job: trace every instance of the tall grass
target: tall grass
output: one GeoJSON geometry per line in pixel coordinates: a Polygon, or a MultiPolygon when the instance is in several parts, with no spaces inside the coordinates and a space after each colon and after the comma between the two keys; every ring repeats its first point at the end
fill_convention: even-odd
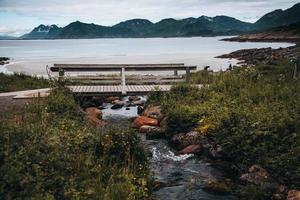
{"type": "MultiPolygon", "coordinates": [[[[222,147],[226,160],[238,166],[250,166],[257,163],[266,169],[276,178],[278,182],[293,188],[300,188],[300,182],[300,91],[300,80],[295,80],[291,79],[292,65],[285,61],[281,62],[251,67],[236,68],[230,71],[219,73],[209,85],[200,89],[184,85],[173,88],[170,93],[163,95],[157,95],[153,94],[149,99],[153,102],[160,102],[167,117],[167,130],[170,138],[175,134],[195,129],[201,131],[205,129],[205,133],[211,142],[222,147]]],[[[198,80],[204,80],[200,77],[194,77],[194,83],[199,83],[198,80]]],[[[203,76],[203,73],[198,73],[193,76],[203,76]]]]}
{"type": "Polygon", "coordinates": [[[22,74],[18,74],[16,73],[11,75],[0,73],[0,92],[7,92],[23,90],[32,89],[46,88],[49,87],[49,81],[43,78],[33,77],[35,76],[30,76],[22,74]]]}
{"type": "Polygon", "coordinates": [[[147,158],[139,139],[134,131],[125,127],[118,128],[111,126],[103,128],[96,128],[91,126],[86,122],[84,114],[73,99],[71,92],[66,89],[59,89],[52,92],[47,100],[38,99],[27,108],[14,120],[1,123],[0,128],[0,196],[4,199],[115,199],[144,199],[150,197],[150,175],[147,165],[147,158]]]}

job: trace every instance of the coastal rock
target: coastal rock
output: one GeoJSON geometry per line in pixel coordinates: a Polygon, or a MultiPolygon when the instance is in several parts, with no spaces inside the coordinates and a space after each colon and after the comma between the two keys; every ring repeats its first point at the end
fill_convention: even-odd
{"type": "Polygon", "coordinates": [[[163,118],[164,117],[161,110],[162,110],[161,106],[158,105],[156,106],[151,105],[147,107],[142,114],[144,116],[156,119],[160,122],[163,118]]]}
{"type": "Polygon", "coordinates": [[[90,107],[85,109],[86,116],[90,123],[92,123],[94,125],[100,126],[104,125],[104,122],[102,120],[102,114],[101,110],[97,109],[99,108],[92,107],[90,107]]]}
{"type": "Polygon", "coordinates": [[[153,126],[158,126],[158,121],[155,119],[150,118],[143,116],[139,116],[133,121],[132,125],[134,128],[138,128],[138,129],[144,125],[153,126]]]}
{"type": "Polygon", "coordinates": [[[287,200],[300,200],[300,191],[298,190],[289,190],[288,193],[287,200]]]}
{"type": "Polygon", "coordinates": [[[164,131],[160,128],[161,127],[153,126],[144,125],[140,127],[139,131],[140,133],[144,133],[146,134],[146,138],[149,139],[158,139],[163,137],[164,135],[164,131]]]}
{"type": "Polygon", "coordinates": [[[265,185],[274,183],[274,182],[269,174],[266,170],[261,167],[257,165],[253,165],[248,169],[248,173],[242,174],[240,178],[243,181],[250,183],[252,183],[259,186],[261,185],[265,185]]]}
{"type": "Polygon", "coordinates": [[[188,146],[196,144],[200,144],[203,137],[200,133],[196,131],[192,131],[186,134],[180,133],[182,134],[177,134],[173,136],[170,142],[172,146],[176,148],[183,149],[188,146]]]}
{"type": "Polygon", "coordinates": [[[177,152],[176,155],[191,154],[199,154],[201,151],[201,145],[191,145],[185,148],[180,151],[177,152]]]}

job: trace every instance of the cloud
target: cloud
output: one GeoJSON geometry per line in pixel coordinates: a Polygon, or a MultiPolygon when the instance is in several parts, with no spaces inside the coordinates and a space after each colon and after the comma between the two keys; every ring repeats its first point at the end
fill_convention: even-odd
{"type": "Polygon", "coordinates": [[[23,18],[29,19],[20,26],[27,29],[35,23],[58,24],[62,26],[66,25],[71,22],[77,20],[105,25],[112,25],[125,20],[135,18],[146,18],[156,22],[164,18],[174,18],[197,17],[204,15],[210,16],[225,15],[252,22],[256,20],[264,14],[278,8],[285,9],[298,2],[294,0],[45,0],[0,0],[0,13],[13,13],[17,15],[15,20],[7,16],[5,21],[0,19],[0,25],[13,26],[9,24],[15,21],[19,21],[23,18]]]}

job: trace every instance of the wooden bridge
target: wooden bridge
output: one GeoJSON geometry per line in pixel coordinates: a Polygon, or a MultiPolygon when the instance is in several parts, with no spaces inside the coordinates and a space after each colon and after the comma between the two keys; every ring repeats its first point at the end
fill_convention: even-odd
{"type": "Polygon", "coordinates": [[[125,95],[146,94],[154,90],[165,91],[169,91],[173,84],[179,82],[190,82],[190,74],[192,70],[196,70],[198,66],[187,66],[182,63],[172,63],[168,64],[54,64],[54,66],[49,68],[48,72],[49,76],[56,75],[59,81],[63,81],[67,80],[75,84],[68,86],[73,92],[74,94],[83,95],[89,95],[93,96],[98,95],[125,95]],[[156,76],[152,75],[143,75],[137,74],[126,75],[125,72],[139,72],[142,71],[156,72],[161,71],[172,71],[173,75],[160,75],[156,76]],[[117,75],[107,74],[108,75],[99,74],[99,72],[117,72],[117,75]],[[178,71],[184,71],[185,75],[179,75],[178,71]],[[83,73],[88,73],[88,75],[84,75],[83,73]]]}

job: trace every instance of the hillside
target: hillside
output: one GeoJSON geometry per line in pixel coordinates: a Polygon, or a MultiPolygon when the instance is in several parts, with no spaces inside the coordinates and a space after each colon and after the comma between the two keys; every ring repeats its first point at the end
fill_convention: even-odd
{"type": "Polygon", "coordinates": [[[281,26],[276,28],[269,29],[269,30],[257,33],[241,35],[241,36],[230,38],[224,39],[224,41],[237,41],[241,42],[250,41],[275,41],[290,42],[294,42],[299,43],[300,41],[300,22],[297,23],[285,26],[281,26]]]}
{"type": "Polygon", "coordinates": [[[29,34],[25,34],[21,39],[55,39],[88,38],[117,38],[140,37],[172,37],[195,36],[208,36],[229,35],[243,33],[248,31],[252,28],[250,23],[243,22],[233,18],[225,16],[219,16],[212,18],[204,16],[197,18],[188,18],[180,20],[171,19],[164,19],[156,23],[153,23],[145,19],[134,19],[122,22],[116,25],[110,27],[93,24],[89,24],[77,21],[70,24],[63,28],[52,25],[52,26],[41,25],[33,29],[29,34]]]}
{"type": "MultiPolygon", "coordinates": [[[[211,17],[203,16],[196,18],[192,17],[178,20],[171,18],[164,19],[156,23],[153,23],[146,19],[133,19],[121,22],[113,26],[106,26],[98,25],[93,23],[89,24],[78,21],[71,23],[64,28],[60,28],[55,25],[47,26],[43,24],[33,29],[30,33],[24,35],[19,39],[69,39],[92,38],[123,38],[156,37],[180,37],[203,36],[214,36],[235,35],[249,33],[256,33],[283,26],[283,27],[300,22],[300,3],[299,3],[288,9],[284,10],[279,9],[269,13],[260,18],[256,23],[247,23],[231,17],[225,16],[221,16],[211,17]]],[[[273,36],[276,37],[280,36],[284,37],[292,33],[287,33],[273,36]]],[[[281,32],[286,30],[284,27],[281,32]]],[[[261,37],[267,37],[264,35],[260,36],[261,37]]]]}
{"type": "Polygon", "coordinates": [[[296,4],[292,7],[288,9],[284,10],[279,9],[269,13],[265,15],[261,18],[255,23],[254,24],[255,29],[260,31],[265,30],[276,27],[289,25],[292,24],[296,23],[300,21],[300,14],[299,16],[300,10],[300,3],[299,3],[297,4],[296,4]]]}

